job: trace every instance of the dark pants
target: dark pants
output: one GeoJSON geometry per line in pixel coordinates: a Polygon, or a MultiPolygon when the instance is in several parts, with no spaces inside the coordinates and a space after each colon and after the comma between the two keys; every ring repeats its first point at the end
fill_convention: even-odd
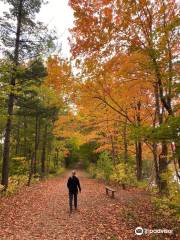
{"type": "Polygon", "coordinates": [[[69,201],[70,211],[72,211],[73,197],[74,199],[74,206],[76,210],[77,208],[77,194],[79,193],[73,193],[69,192],[69,201]]]}

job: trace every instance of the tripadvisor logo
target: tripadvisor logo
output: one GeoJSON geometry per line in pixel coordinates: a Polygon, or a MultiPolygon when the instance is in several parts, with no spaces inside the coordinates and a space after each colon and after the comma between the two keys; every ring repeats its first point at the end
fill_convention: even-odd
{"type": "Polygon", "coordinates": [[[154,234],[163,234],[161,233],[168,234],[173,234],[173,230],[167,229],[148,229],[144,228],[144,229],[141,227],[137,227],[135,230],[135,234],[139,236],[143,235],[144,234],[149,234],[147,235],[154,234]]]}
{"type": "Polygon", "coordinates": [[[144,231],[142,227],[137,227],[135,230],[135,234],[140,236],[141,235],[145,232],[144,231]]]}

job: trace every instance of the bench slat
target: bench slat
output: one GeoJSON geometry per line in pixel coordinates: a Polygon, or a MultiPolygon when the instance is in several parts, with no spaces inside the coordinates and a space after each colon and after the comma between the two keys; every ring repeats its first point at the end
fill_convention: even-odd
{"type": "Polygon", "coordinates": [[[111,195],[113,199],[114,197],[114,193],[117,191],[107,186],[105,186],[106,191],[106,195],[108,195],[108,191],[111,191],[112,195],[111,195]]]}
{"type": "Polygon", "coordinates": [[[109,190],[113,192],[115,192],[117,191],[107,186],[105,187],[108,191],[109,190]]]}

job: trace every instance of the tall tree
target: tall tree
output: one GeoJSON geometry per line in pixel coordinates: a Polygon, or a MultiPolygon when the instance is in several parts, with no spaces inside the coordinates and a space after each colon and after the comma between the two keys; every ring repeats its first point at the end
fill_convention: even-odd
{"type": "Polygon", "coordinates": [[[12,64],[12,68],[11,75],[9,81],[10,89],[7,102],[8,108],[7,115],[8,113],[7,120],[5,129],[4,144],[3,157],[2,176],[2,180],[1,182],[5,187],[6,190],[8,186],[9,161],[10,139],[12,126],[12,122],[13,110],[15,102],[15,96],[16,84],[18,77],[19,69],[22,63],[26,60],[41,54],[51,46],[52,38],[47,32],[46,27],[41,23],[35,21],[35,16],[40,10],[43,0],[6,0],[5,3],[9,4],[9,11],[4,13],[4,17],[0,19],[0,26],[1,46],[4,50],[4,54],[8,57],[12,64]]]}
{"type": "MultiPolygon", "coordinates": [[[[83,1],[70,0],[68,4],[74,9],[75,25],[71,30],[71,52],[82,74],[82,87],[85,91],[89,90],[88,95],[98,100],[116,112],[122,117],[127,118],[128,122],[139,127],[147,121],[146,113],[148,113],[149,120],[148,124],[153,126],[153,121],[149,122],[152,114],[156,115],[155,128],[165,122],[169,115],[174,117],[177,113],[177,108],[174,107],[177,100],[177,96],[175,92],[177,80],[177,57],[178,49],[177,43],[178,31],[177,32],[179,7],[176,0],[164,1],[166,0],[159,0],[155,2],[148,0],[140,0],[136,1],[126,0],[88,1],[82,0],[83,1]],[[132,110],[131,104],[137,105],[140,100],[142,109],[146,107],[147,111],[142,111],[140,116],[137,107],[132,110]],[[145,97],[147,95],[150,101],[146,102],[145,97]],[[132,87],[137,85],[137,88],[132,87]],[[155,104],[152,104],[153,100],[155,104]]],[[[166,172],[168,163],[167,158],[167,147],[166,142],[162,141],[161,146],[162,153],[158,159],[159,170],[161,174],[166,172]]],[[[141,142],[137,142],[136,146],[138,168],[142,170],[142,149],[141,142]]],[[[162,179],[162,188],[159,184],[161,190],[166,187],[162,179]]],[[[154,156],[157,159],[156,153],[154,156]]],[[[154,150],[156,149],[154,144],[154,150]]]]}

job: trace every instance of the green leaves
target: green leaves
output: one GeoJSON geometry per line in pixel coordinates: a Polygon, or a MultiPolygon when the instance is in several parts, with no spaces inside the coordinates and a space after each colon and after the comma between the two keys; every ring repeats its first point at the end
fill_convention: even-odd
{"type": "Polygon", "coordinates": [[[159,142],[164,141],[169,142],[176,141],[180,140],[180,117],[178,116],[174,117],[169,117],[167,121],[159,126],[155,127],[147,126],[135,127],[131,127],[132,132],[131,133],[131,138],[133,139],[140,140],[138,139],[150,141],[155,141],[159,142]]]}
{"type": "Polygon", "coordinates": [[[112,180],[120,184],[122,184],[135,185],[136,181],[136,176],[135,176],[133,167],[130,164],[120,163],[116,165],[113,171],[113,173],[111,177],[111,181],[112,180]]]}

